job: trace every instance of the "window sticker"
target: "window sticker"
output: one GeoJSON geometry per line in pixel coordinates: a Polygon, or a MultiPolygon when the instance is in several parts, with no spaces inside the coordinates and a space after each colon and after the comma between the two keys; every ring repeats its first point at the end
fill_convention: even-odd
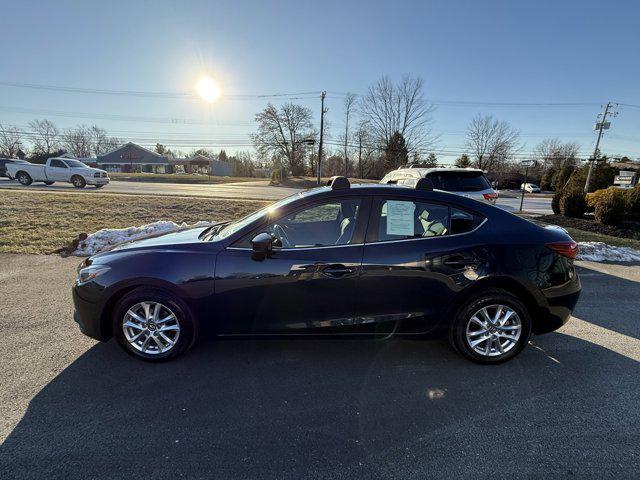
{"type": "Polygon", "coordinates": [[[387,234],[389,235],[414,236],[414,219],[415,203],[404,201],[395,201],[389,200],[387,203],[387,234]]]}

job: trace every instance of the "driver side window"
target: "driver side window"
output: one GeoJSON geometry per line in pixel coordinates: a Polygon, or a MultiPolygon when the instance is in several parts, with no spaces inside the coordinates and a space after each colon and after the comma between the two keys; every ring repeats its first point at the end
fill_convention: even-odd
{"type": "Polygon", "coordinates": [[[270,223],[264,231],[273,236],[275,248],[302,248],[350,244],[353,238],[360,207],[360,199],[339,199],[317,204],[280,218],[270,223]]]}
{"type": "Polygon", "coordinates": [[[52,167],[61,168],[67,168],[67,165],[61,161],[59,160],[52,160],[50,163],[51,168],[52,167]]]}

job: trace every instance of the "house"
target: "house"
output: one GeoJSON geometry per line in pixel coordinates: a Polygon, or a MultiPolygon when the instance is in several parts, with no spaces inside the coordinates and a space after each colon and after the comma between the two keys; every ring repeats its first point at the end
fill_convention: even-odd
{"type": "Polygon", "coordinates": [[[173,170],[168,158],[164,156],[131,142],[129,142],[118,148],[97,157],[97,161],[98,167],[111,172],[121,172],[172,173],[173,170]]]}
{"type": "Polygon", "coordinates": [[[219,176],[232,176],[233,169],[231,162],[224,162],[212,159],[200,154],[193,155],[195,156],[182,159],[171,159],[170,162],[173,167],[179,166],[182,167],[186,173],[190,174],[197,173],[219,176]]]}

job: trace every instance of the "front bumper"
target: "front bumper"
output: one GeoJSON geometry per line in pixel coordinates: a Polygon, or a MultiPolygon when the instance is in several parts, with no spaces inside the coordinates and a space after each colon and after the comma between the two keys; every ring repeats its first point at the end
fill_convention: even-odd
{"type": "Polygon", "coordinates": [[[92,185],[105,185],[109,184],[110,180],[109,178],[99,177],[100,178],[92,177],[87,179],[87,184],[92,185]]]}
{"type": "Polygon", "coordinates": [[[103,305],[87,301],[81,297],[78,291],[78,285],[73,287],[72,292],[74,307],[74,321],[79,325],[81,332],[90,337],[99,340],[104,341],[108,340],[111,336],[109,325],[104,322],[102,317],[103,305]]]}

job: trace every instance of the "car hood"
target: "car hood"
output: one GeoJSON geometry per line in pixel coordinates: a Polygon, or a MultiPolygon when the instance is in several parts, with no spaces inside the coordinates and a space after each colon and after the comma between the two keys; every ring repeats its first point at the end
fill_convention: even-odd
{"type": "Polygon", "coordinates": [[[72,170],[77,171],[87,174],[101,173],[108,173],[104,170],[88,167],[86,168],[82,167],[78,167],[80,168],[75,168],[72,170]]]}
{"type": "Polygon", "coordinates": [[[200,242],[199,237],[201,233],[210,227],[204,227],[190,228],[169,233],[162,233],[146,237],[142,239],[127,242],[116,245],[110,251],[121,251],[137,249],[141,249],[163,247],[168,247],[200,242]]]}

